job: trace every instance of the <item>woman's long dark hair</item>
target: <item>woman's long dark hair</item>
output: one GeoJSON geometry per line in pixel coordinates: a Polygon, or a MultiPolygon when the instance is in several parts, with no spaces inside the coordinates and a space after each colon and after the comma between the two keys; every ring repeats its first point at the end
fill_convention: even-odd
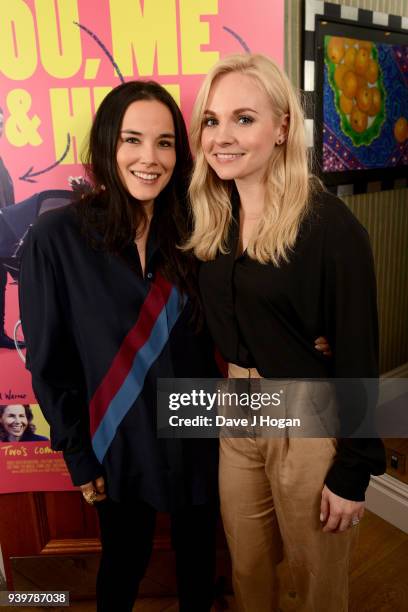
{"type": "Polygon", "coordinates": [[[161,253],[160,270],[165,277],[185,293],[196,296],[195,263],[193,257],[182,253],[177,247],[185,241],[189,233],[190,227],[187,200],[188,187],[192,169],[192,160],[185,123],[180,110],[171,95],[159,84],[153,81],[131,81],[116,87],[104,99],[98,109],[90,132],[89,145],[85,161],[87,173],[94,186],[93,192],[84,196],[75,208],[81,220],[82,229],[93,247],[119,254],[134,241],[136,234],[145,228],[147,221],[143,206],[135,206],[135,200],[124,186],[119,175],[116,158],[117,147],[124,114],[131,103],[142,100],[155,100],[165,105],[172,114],[175,131],[176,164],[170,181],[156,199],[154,217],[161,253]],[[96,240],[95,229],[98,235],[96,240]]]}

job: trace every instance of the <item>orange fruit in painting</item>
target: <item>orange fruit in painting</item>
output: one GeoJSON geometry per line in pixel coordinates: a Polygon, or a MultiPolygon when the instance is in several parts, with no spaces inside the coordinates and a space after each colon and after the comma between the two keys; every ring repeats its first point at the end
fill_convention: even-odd
{"type": "Polygon", "coordinates": [[[360,133],[366,130],[368,122],[368,118],[367,114],[361,111],[358,106],[354,106],[351,112],[350,121],[353,130],[360,133]]]}
{"type": "Polygon", "coordinates": [[[354,65],[355,72],[359,75],[365,75],[369,64],[369,51],[365,48],[360,48],[357,52],[354,65]]]}
{"type": "Polygon", "coordinates": [[[360,75],[356,75],[357,78],[358,88],[363,88],[368,86],[368,83],[366,79],[360,75]]]}
{"type": "Polygon", "coordinates": [[[357,77],[354,72],[348,71],[343,78],[342,83],[343,87],[342,88],[345,95],[349,98],[355,97],[358,88],[358,84],[357,77]]]}
{"type": "Polygon", "coordinates": [[[344,58],[344,64],[350,68],[354,66],[355,59],[357,54],[357,50],[353,47],[349,47],[345,53],[344,58]]]}
{"type": "Polygon", "coordinates": [[[327,51],[329,59],[334,63],[339,63],[342,59],[344,55],[345,51],[344,43],[344,39],[337,37],[331,37],[329,42],[327,51]]]}
{"type": "Polygon", "coordinates": [[[334,79],[336,84],[339,89],[342,89],[342,82],[345,75],[348,71],[348,69],[345,65],[341,64],[336,67],[334,74],[334,79]]]}
{"type": "Polygon", "coordinates": [[[369,83],[373,84],[377,81],[379,69],[376,61],[370,58],[368,63],[368,67],[366,73],[366,77],[369,83]]]}
{"type": "Polygon", "coordinates": [[[348,98],[343,94],[340,95],[339,104],[342,111],[342,112],[348,115],[351,113],[353,107],[353,103],[352,99],[348,98]]]}
{"type": "Polygon", "coordinates": [[[369,111],[371,107],[372,103],[372,94],[371,90],[367,87],[362,87],[357,90],[356,97],[357,104],[359,109],[365,113],[369,111]]]}
{"type": "Polygon", "coordinates": [[[372,98],[372,103],[370,108],[369,113],[370,116],[374,116],[378,114],[381,109],[382,102],[381,98],[381,94],[378,88],[374,87],[375,88],[371,88],[372,98]]]}
{"type": "Polygon", "coordinates": [[[371,52],[371,51],[373,44],[372,42],[360,40],[361,41],[356,41],[359,47],[359,48],[363,48],[371,52]]]}
{"type": "Polygon", "coordinates": [[[394,134],[395,138],[399,143],[403,143],[408,137],[408,122],[406,118],[404,117],[400,117],[396,122],[394,126],[394,134]]]}

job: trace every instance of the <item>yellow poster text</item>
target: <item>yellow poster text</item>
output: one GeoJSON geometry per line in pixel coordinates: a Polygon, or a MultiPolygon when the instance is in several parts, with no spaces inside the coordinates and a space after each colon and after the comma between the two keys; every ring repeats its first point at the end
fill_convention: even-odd
{"type": "Polygon", "coordinates": [[[55,451],[49,447],[47,446],[36,446],[34,450],[34,454],[48,455],[52,454],[53,455],[58,455],[59,453],[59,451],[55,451]]]}
{"type": "Polygon", "coordinates": [[[16,447],[12,445],[1,445],[0,447],[0,451],[6,456],[24,456],[24,457],[28,455],[27,448],[23,446],[16,447]]]}
{"type": "MultiPolygon", "coordinates": [[[[139,1],[129,0],[110,0],[110,6],[113,56],[124,76],[148,76],[154,73],[155,60],[156,62],[159,75],[176,75],[180,73],[178,46],[177,0],[144,0],[143,10],[139,1]],[[134,71],[134,59],[137,66],[137,72],[134,71]]],[[[201,45],[209,44],[209,24],[201,20],[201,15],[218,13],[218,0],[178,0],[180,31],[180,44],[182,59],[182,71],[185,75],[206,73],[219,57],[218,51],[201,51],[201,45]]]]}
{"type": "Polygon", "coordinates": [[[49,75],[56,78],[70,78],[79,71],[82,61],[82,55],[80,31],[76,24],[79,20],[77,0],[57,0],[57,12],[54,0],[35,0],[35,4],[40,52],[42,65],[49,75]]]}
{"type": "Polygon", "coordinates": [[[74,22],[78,22],[78,0],[34,0],[34,15],[24,0],[14,0],[10,2],[2,2],[0,25],[0,72],[10,79],[15,80],[22,80],[30,78],[35,72],[38,66],[38,53],[39,51],[42,66],[49,75],[56,78],[68,78],[76,74],[80,68],[82,61],[82,53],[80,31],[78,27],[74,22]],[[38,47],[37,52],[36,31],[37,23],[38,47]]]}
{"type": "Polygon", "coordinates": [[[44,459],[40,461],[36,460],[12,461],[11,460],[6,462],[6,471],[12,474],[42,474],[57,473],[63,476],[67,476],[67,470],[64,462],[62,458],[48,459],[44,459]]]}
{"type": "Polygon", "coordinates": [[[206,74],[212,66],[219,58],[219,53],[214,51],[201,51],[201,46],[209,43],[209,23],[201,21],[200,16],[203,14],[217,14],[218,10],[218,0],[195,0],[192,2],[189,0],[180,0],[180,19],[181,41],[182,73],[187,75],[198,74],[206,74]]]}
{"type": "Polygon", "coordinates": [[[31,94],[23,89],[14,89],[9,92],[7,96],[6,102],[9,114],[5,127],[6,137],[11,144],[17,147],[23,147],[27,145],[36,146],[41,145],[43,141],[38,131],[41,121],[38,115],[29,116],[29,112],[31,108],[32,101],[31,94]]]}

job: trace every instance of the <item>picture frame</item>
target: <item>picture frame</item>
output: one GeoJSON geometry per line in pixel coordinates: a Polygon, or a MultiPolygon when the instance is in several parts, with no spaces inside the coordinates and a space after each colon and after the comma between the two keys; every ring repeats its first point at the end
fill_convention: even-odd
{"type": "Polygon", "coordinates": [[[408,19],[314,0],[306,0],[305,9],[304,54],[304,91],[307,131],[314,171],[330,190],[340,195],[406,187],[408,172],[408,19]],[[347,75],[343,84],[342,78],[347,75]]]}

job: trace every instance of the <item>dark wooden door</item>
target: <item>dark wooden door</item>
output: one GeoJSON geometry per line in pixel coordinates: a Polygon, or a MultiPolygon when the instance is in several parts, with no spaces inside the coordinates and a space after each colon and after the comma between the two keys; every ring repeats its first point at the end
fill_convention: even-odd
{"type": "Polygon", "coordinates": [[[99,553],[100,549],[96,512],[93,508],[84,502],[79,492],[47,492],[43,493],[17,493],[0,495],[0,542],[2,550],[8,587],[12,589],[22,587],[16,584],[16,569],[19,561],[24,563],[24,559],[30,559],[32,564],[37,559],[41,565],[41,559],[55,557],[71,557],[99,553]]]}
{"type": "MultiPolygon", "coordinates": [[[[14,590],[69,590],[73,598],[93,597],[95,590],[95,578],[99,560],[100,544],[98,537],[98,523],[95,509],[85,502],[79,492],[50,492],[48,493],[17,493],[0,495],[0,540],[4,561],[8,588],[14,590]]],[[[171,548],[169,520],[166,514],[158,514],[153,556],[146,577],[141,587],[141,593],[156,595],[171,594],[175,592],[174,560],[171,548]],[[160,575],[160,581],[156,580],[160,575]]]]}
{"type": "MultiPolygon", "coordinates": [[[[0,540],[4,561],[8,588],[12,590],[69,590],[72,599],[80,599],[95,596],[95,579],[99,561],[100,545],[98,537],[98,521],[95,509],[84,501],[80,492],[17,493],[0,495],[0,540]]],[[[162,596],[176,594],[176,588],[174,554],[171,548],[169,515],[158,513],[153,553],[146,576],[139,591],[144,595],[162,596]]],[[[229,559],[221,525],[219,521],[218,548],[218,576],[230,576],[229,559]]]]}

